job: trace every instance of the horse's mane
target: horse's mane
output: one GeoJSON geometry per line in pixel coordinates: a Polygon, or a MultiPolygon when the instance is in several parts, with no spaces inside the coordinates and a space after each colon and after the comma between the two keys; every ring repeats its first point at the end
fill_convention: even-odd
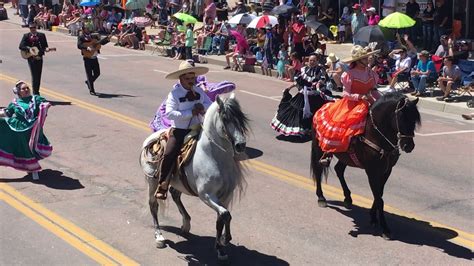
{"type": "Polygon", "coordinates": [[[382,95],[371,107],[372,110],[378,109],[379,107],[387,104],[388,103],[396,103],[406,97],[405,95],[399,92],[390,92],[382,95]]]}
{"type": "Polygon", "coordinates": [[[220,113],[224,124],[232,123],[238,130],[246,135],[249,131],[249,120],[246,114],[242,112],[239,102],[234,98],[229,98],[224,101],[223,107],[220,113]]]}

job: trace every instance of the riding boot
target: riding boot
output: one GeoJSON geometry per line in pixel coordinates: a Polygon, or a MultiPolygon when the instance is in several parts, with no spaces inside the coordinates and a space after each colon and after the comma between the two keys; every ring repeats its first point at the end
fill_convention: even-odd
{"type": "Polygon", "coordinates": [[[330,163],[332,158],[332,154],[328,152],[324,152],[322,156],[319,161],[319,164],[324,167],[328,167],[330,163]]]}

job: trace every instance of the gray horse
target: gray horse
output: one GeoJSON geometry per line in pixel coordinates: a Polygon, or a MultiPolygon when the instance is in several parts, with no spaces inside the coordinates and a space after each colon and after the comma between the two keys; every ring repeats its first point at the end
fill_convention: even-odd
{"type": "MultiPolygon", "coordinates": [[[[184,168],[191,193],[180,180],[179,176],[173,175],[170,179],[170,193],[182,216],[182,230],[184,234],[190,231],[190,217],[181,200],[181,194],[196,195],[207,205],[217,212],[216,230],[217,229],[215,246],[219,260],[226,260],[227,258],[224,248],[232,239],[230,228],[231,215],[228,208],[234,197],[234,190],[238,189],[239,194],[243,192],[245,181],[241,164],[237,159],[237,155],[244,153],[246,146],[246,137],[249,131],[249,121],[247,117],[241,110],[239,103],[232,94],[228,99],[222,100],[218,97],[207,111],[203,123],[203,128],[198,140],[194,156],[184,168]]],[[[140,158],[140,163],[148,181],[149,197],[149,205],[155,228],[155,240],[158,248],[165,248],[165,239],[161,233],[158,218],[159,201],[155,198],[155,193],[158,183],[158,179],[154,177],[159,171],[159,161],[150,152],[150,148],[162,132],[155,132],[145,140],[140,158]]]]}

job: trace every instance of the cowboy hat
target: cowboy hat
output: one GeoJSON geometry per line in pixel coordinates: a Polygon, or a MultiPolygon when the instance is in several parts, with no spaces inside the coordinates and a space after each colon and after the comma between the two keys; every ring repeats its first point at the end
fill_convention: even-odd
{"type": "Polygon", "coordinates": [[[376,11],[375,7],[371,7],[366,10],[368,12],[376,13],[376,11]]]}
{"type": "Polygon", "coordinates": [[[190,73],[194,73],[196,76],[205,74],[210,70],[206,67],[199,67],[201,66],[196,67],[193,60],[184,60],[179,66],[178,70],[170,73],[165,76],[165,79],[170,79],[174,80],[175,79],[179,79],[182,75],[190,73]]]}
{"type": "Polygon", "coordinates": [[[334,63],[339,61],[339,58],[337,56],[336,57],[334,53],[330,53],[327,57],[327,63],[334,63]]]}
{"type": "Polygon", "coordinates": [[[380,52],[380,50],[376,50],[372,52],[368,52],[368,49],[363,47],[359,45],[355,45],[352,49],[351,52],[351,56],[350,58],[346,58],[341,62],[346,63],[351,63],[370,56],[371,55],[375,54],[380,52]]]}

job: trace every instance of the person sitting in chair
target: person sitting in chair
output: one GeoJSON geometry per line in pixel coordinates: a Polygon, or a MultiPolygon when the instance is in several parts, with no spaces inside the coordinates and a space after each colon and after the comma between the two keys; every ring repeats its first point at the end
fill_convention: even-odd
{"type": "Polygon", "coordinates": [[[444,57],[444,66],[442,70],[442,73],[438,80],[439,87],[443,93],[443,96],[437,98],[438,101],[445,101],[450,98],[450,92],[458,88],[460,84],[461,78],[461,71],[459,67],[452,62],[454,61],[453,57],[444,57]]]}
{"type": "Polygon", "coordinates": [[[393,70],[388,77],[389,82],[391,90],[395,90],[394,86],[399,78],[407,80],[409,77],[409,73],[411,65],[411,58],[409,57],[408,56],[406,47],[402,47],[401,49],[396,49],[389,53],[389,57],[396,60],[394,72],[393,70]]]}
{"type": "Polygon", "coordinates": [[[169,134],[169,138],[164,151],[159,174],[159,184],[155,196],[159,199],[166,199],[171,171],[174,164],[184,142],[185,136],[192,131],[189,129],[194,125],[201,123],[200,116],[205,114],[205,112],[212,102],[206,94],[200,87],[196,86],[196,76],[204,74],[208,72],[208,68],[204,67],[195,67],[193,60],[186,60],[181,63],[178,70],[165,76],[166,79],[179,79],[179,83],[175,84],[172,90],[168,95],[166,103],[166,117],[171,120],[171,128],[169,134]]]}
{"type": "Polygon", "coordinates": [[[419,60],[416,67],[411,71],[411,80],[415,88],[415,92],[412,93],[412,95],[417,96],[421,96],[425,92],[426,86],[426,82],[435,80],[437,75],[435,67],[432,61],[430,59],[429,52],[425,50],[422,50],[419,56],[419,60]]]}

